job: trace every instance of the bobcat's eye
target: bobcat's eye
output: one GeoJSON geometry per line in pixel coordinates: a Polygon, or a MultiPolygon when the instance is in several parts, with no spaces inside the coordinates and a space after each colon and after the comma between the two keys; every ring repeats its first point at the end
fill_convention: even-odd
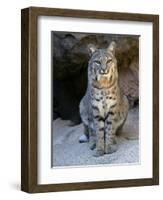
{"type": "Polygon", "coordinates": [[[97,65],[101,65],[101,62],[97,60],[96,60],[93,62],[97,65]]]}
{"type": "Polygon", "coordinates": [[[108,59],[107,61],[107,65],[108,64],[112,62],[112,59],[108,59]]]}

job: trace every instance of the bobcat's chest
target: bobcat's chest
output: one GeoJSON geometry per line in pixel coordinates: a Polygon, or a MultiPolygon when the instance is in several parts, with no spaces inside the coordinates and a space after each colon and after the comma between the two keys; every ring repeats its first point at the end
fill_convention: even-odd
{"type": "Polygon", "coordinates": [[[107,115],[107,114],[112,106],[116,103],[116,98],[112,96],[108,90],[95,90],[97,89],[93,90],[92,99],[92,107],[94,111],[97,114],[105,118],[107,115]]]}

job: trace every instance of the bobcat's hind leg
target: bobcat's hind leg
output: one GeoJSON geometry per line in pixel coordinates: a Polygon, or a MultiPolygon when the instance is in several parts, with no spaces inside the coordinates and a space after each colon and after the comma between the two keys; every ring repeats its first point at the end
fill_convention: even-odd
{"type": "Polygon", "coordinates": [[[80,136],[79,141],[79,143],[84,143],[89,141],[89,129],[87,125],[84,125],[84,134],[80,136]]]}

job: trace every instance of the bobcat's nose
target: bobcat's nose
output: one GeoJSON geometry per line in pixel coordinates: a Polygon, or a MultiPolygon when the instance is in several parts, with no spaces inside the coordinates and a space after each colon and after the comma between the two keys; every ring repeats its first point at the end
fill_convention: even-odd
{"type": "Polygon", "coordinates": [[[100,73],[103,74],[107,74],[108,73],[108,69],[106,65],[104,64],[101,65],[100,73]]]}
{"type": "Polygon", "coordinates": [[[100,72],[102,74],[107,74],[108,72],[108,70],[106,69],[101,69],[100,72]]]}

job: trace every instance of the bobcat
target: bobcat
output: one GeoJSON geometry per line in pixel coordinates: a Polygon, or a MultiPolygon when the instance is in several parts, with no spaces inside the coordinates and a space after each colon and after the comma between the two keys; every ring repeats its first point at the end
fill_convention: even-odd
{"type": "Polygon", "coordinates": [[[79,138],[79,142],[88,142],[89,140],[90,149],[94,150],[95,148],[94,156],[98,157],[106,153],[106,154],[116,152],[117,148],[115,137],[117,130],[122,127],[127,117],[129,106],[128,102],[127,97],[121,94],[118,84],[118,78],[117,61],[115,55],[116,42],[112,41],[107,49],[97,49],[94,45],[90,44],[89,49],[91,58],[90,58],[88,66],[88,83],[87,90],[85,95],[82,99],[79,106],[80,110],[80,114],[84,127],[84,134],[79,138]]]}

